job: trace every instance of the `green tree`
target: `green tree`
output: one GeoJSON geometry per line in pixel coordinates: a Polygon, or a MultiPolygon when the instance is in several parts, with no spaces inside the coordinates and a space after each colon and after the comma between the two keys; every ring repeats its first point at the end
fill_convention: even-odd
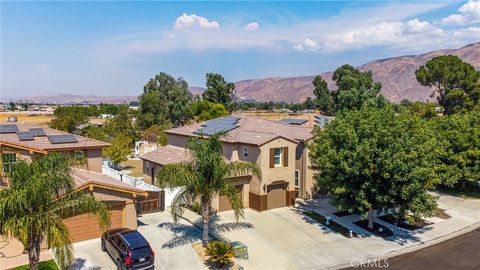
{"type": "Polygon", "coordinates": [[[175,79],[171,76],[163,72],[150,79],[149,81],[144,87],[144,91],[139,100],[140,105],[139,124],[142,129],[146,129],[154,124],[162,124],[168,121],[172,123],[176,126],[180,125],[186,122],[191,116],[189,109],[189,105],[192,100],[192,95],[188,89],[188,83],[181,78],[175,79]]]}
{"type": "Polygon", "coordinates": [[[432,118],[437,117],[436,106],[436,104],[431,102],[425,103],[418,101],[414,101],[416,102],[402,102],[401,105],[407,114],[408,113],[418,116],[422,118],[428,119],[432,118]]]}
{"type": "Polygon", "coordinates": [[[215,73],[206,73],[206,86],[207,88],[202,94],[203,99],[213,103],[221,103],[227,108],[231,107],[231,103],[235,97],[235,84],[231,82],[227,82],[221,74],[215,73]]]}
{"type": "Polygon", "coordinates": [[[353,109],[358,110],[365,104],[379,106],[383,106],[386,101],[380,94],[381,84],[374,81],[371,72],[363,72],[349,65],[343,65],[334,72],[332,79],[336,82],[337,90],[332,92],[332,97],[334,108],[336,112],[343,110],[349,110],[353,109]]]}
{"type": "Polygon", "coordinates": [[[315,108],[315,103],[311,97],[307,97],[307,98],[303,104],[302,105],[305,109],[312,110],[315,108]]]}
{"type": "Polygon", "coordinates": [[[438,171],[441,179],[441,183],[449,188],[459,184],[464,189],[468,182],[480,181],[480,112],[473,112],[466,114],[457,114],[449,116],[439,117],[432,122],[433,128],[439,139],[439,144],[438,148],[442,150],[441,163],[438,167],[438,171]]]}
{"type": "Polygon", "coordinates": [[[130,145],[131,145],[133,141],[131,137],[126,134],[120,134],[112,140],[111,145],[111,146],[107,148],[105,153],[107,157],[111,160],[114,166],[118,169],[119,165],[122,161],[126,161],[128,157],[131,153],[131,150],[130,145]]]}
{"type": "Polygon", "coordinates": [[[423,65],[415,72],[417,80],[421,85],[426,86],[433,87],[434,91],[431,96],[438,94],[437,99],[440,105],[444,107],[444,114],[449,115],[457,112],[468,111],[480,103],[480,72],[475,70],[472,65],[461,60],[458,56],[450,55],[433,57],[424,65],[423,65]]]}
{"type": "Polygon", "coordinates": [[[162,125],[153,125],[149,128],[143,131],[142,135],[142,139],[146,140],[150,142],[155,142],[163,146],[168,144],[168,142],[166,133],[164,132],[165,130],[174,127],[170,124],[164,124],[162,125]]]}
{"type": "Polygon", "coordinates": [[[77,132],[77,129],[80,125],[88,123],[89,117],[88,109],[79,106],[65,107],[60,106],[54,112],[54,119],[51,120],[50,125],[52,128],[71,133],[77,132]]]}
{"type": "Polygon", "coordinates": [[[319,75],[316,75],[313,80],[315,100],[317,107],[323,114],[330,115],[332,114],[332,102],[330,90],[328,89],[328,85],[326,81],[319,75]]]}
{"type": "Polygon", "coordinates": [[[171,211],[175,223],[183,213],[183,208],[194,200],[199,198],[202,210],[203,232],[203,238],[202,243],[205,248],[208,243],[208,235],[210,219],[214,211],[211,205],[213,196],[222,195],[226,195],[231,204],[234,211],[235,218],[243,217],[243,206],[241,200],[237,195],[237,191],[231,183],[232,179],[250,173],[261,178],[261,172],[259,167],[255,163],[235,161],[227,163],[222,154],[222,144],[220,140],[220,133],[207,138],[194,138],[188,141],[187,148],[192,152],[192,159],[181,163],[165,165],[159,172],[159,177],[161,185],[173,187],[182,187],[172,201],[171,211]]]}
{"type": "Polygon", "coordinates": [[[12,170],[9,175],[9,187],[0,190],[0,234],[5,235],[11,235],[21,240],[28,254],[30,269],[39,269],[40,245],[45,242],[47,247],[53,249],[53,255],[61,268],[65,268],[73,262],[74,258],[69,231],[62,219],[84,213],[91,213],[97,216],[102,229],[106,229],[110,221],[110,217],[107,206],[88,193],[81,191],[75,191],[75,184],[70,175],[70,161],[59,154],[52,154],[34,160],[30,163],[20,161],[13,165],[12,170]]]}
{"type": "Polygon", "coordinates": [[[109,137],[115,137],[121,134],[126,134],[133,139],[131,140],[138,139],[137,129],[134,124],[133,116],[130,114],[128,106],[124,105],[119,107],[117,113],[114,117],[107,120],[104,125],[103,129],[109,137]]]}
{"type": "Polygon", "coordinates": [[[317,130],[317,136],[309,147],[311,151],[312,168],[319,173],[314,176],[317,184],[331,192],[333,205],[350,212],[359,211],[364,213],[368,211],[369,228],[373,229],[373,218],[374,210],[384,210],[397,209],[400,217],[404,216],[407,211],[411,211],[416,217],[423,215],[431,216],[436,206],[435,199],[427,191],[433,187],[438,181],[435,169],[438,160],[439,154],[434,134],[419,117],[403,114],[398,116],[390,106],[381,109],[377,109],[365,106],[360,111],[354,110],[341,112],[324,130],[317,130]]]}
{"type": "Polygon", "coordinates": [[[212,103],[207,100],[200,100],[193,102],[191,105],[191,110],[194,116],[198,118],[198,120],[204,121],[213,119],[229,115],[230,114],[223,104],[217,103],[212,103]]]}

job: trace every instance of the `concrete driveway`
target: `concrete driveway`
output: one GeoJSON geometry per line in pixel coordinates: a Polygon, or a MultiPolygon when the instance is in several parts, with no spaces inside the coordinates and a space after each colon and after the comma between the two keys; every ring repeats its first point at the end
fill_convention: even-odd
{"type": "MultiPolygon", "coordinates": [[[[169,212],[160,212],[145,215],[138,218],[139,224],[138,230],[149,242],[155,253],[155,269],[202,269],[205,267],[191,246],[192,243],[201,241],[201,232],[189,223],[181,221],[178,224],[174,225],[169,212]]],[[[74,245],[76,261],[71,269],[116,269],[114,263],[107,253],[101,251],[100,242],[100,238],[76,243],[74,245]]]]}

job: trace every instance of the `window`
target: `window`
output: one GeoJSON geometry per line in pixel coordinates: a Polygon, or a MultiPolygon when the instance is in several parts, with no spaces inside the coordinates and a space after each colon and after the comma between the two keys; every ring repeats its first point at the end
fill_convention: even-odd
{"type": "Polygon", "coordinates": [[[85,158],[85,152],[82,150],[75,150],[73,153],[73,157],[76,158],[82,159],[85,158]]]}
{"type": "Polygon", "coordinates": [[[282,166],[282,156],[283,148],[275,148],[274,151],[274,165],[277,166],[282,166]]]}
{"type": "Polygon", "coordinates": [[[244,158],[248,158],[248,147],[243,147],[243,156],[244,158]]]}
{"type": "Polygon", "coordinates": [[[145,173],[148,173],[149,171],[149,161],[145,161],[145,173]]]}
{"type": "Polygon", "coordinates": [[[294,183],[295,187],[299,188],[297,187],[299,187],[300,179],[300,170],[295,170],[295,180],[294,178],[295,182],[294,183]]]}
{"type": "Polygon", "coordinates": [[[16,163],[16,153],[3,153],[1,157],[2,157],[2,171],[3,173],[7,173],[10,172],[13,164],[16,163]]]}

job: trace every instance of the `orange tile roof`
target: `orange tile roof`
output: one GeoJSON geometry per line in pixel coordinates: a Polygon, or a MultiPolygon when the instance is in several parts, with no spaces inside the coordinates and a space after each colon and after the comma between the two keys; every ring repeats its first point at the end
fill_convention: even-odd
{"type": "Polygon", "coordinates": [[[191,155],[190,151],[183,148],[168,145],[166,146],[162,146],[151,152],[145,154],[140,157],[141,159],[152,162],[157,164],[164,165],[182,162],[183,161],[187,161],[191,159],[191,155]]]}
{"type": "MultiPolygon", "coordinates": [[[[61,149],[72,149],[99,148],[107,147],[110,145],[107,143],[77,135],[74,135],[78,142],[76,143],[51,144],[47,137],[35,137],[34,140],[28,141],[20,141],[18,137],[15,133],[9,133],[7,134],[0,134],[0,143],[8,144],[23,147],[29,149],[40,151],[53,151],[61,149]]],[[[50,128],[40,126],[35,124],[24,122],[0,122],[0,124],[16,124],[20,132],[25,131],[29,131],[30,128],[43,128],[46,135],[56,135],[71,134],[50,128]]]]}
{"type": "MultiPolygon", "coordinates": [[[[313,128],[302,126],[295,126],[258,117],[252,116],[238,116],[240,119],[238,123],[239,127],[228,132],[225,135],[222,139],[224,142],[237,143],[237,142],[242,143],[258,145],[264,144],[278,137],[281,137],[295,142],[306,141],[314,137],[313,128]]],[[[192,137],[199,135],[192,133],[200,128],[201,128],[203,123],[198,123],[171,129],[165,131],[165,133],[182,135],[192,137]]]]}

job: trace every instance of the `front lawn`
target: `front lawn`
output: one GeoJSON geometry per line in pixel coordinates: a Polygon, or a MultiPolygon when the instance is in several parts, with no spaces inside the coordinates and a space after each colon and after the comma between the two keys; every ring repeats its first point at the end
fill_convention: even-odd
{"type": "Polygon", "coordinates": [[[350,230],[339,224],[331,219],[330,220],[328,226],[327,223],[327,218],[322,215],[316,212],[312,211],[307,211],[303,213],[310,218],[329,228],[334,231],[338,233],[339,233],[345,237],[349,238],[353,237],[357,237],[357,234],[354,232],[352,232],[352,236],[350,236],[350,230]]]}
{"type": "MultiPolygon", "coordinates": [[[[40,262],[39,265],[39,270],[59,270],[59,269],[54,260],[50,260],[48,261],[40,262]]],[[[14,270],[29,270],[29,266],[28,264],[26,265],[20,266],[13,269],[14,270]]]]}

